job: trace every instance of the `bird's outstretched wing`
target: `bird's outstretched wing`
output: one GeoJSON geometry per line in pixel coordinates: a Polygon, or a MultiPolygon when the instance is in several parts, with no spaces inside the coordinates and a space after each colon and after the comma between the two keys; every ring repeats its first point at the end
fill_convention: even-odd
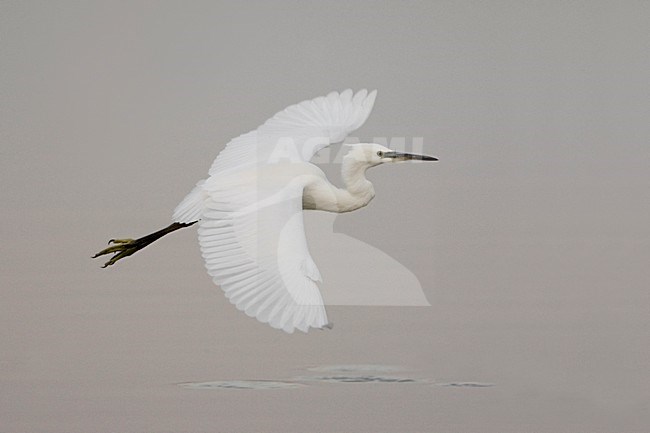
{"type": "Polygon", "coordinates": [[[210,170],[208,179],[199,183],[174,211],[174,222],[199,221],[199,241],[208,272],[237,308],[265,323],[288,332],[326,327],[328,322],[322,298],[316,283],[321,276],[309,253],[303,227],[302,204],[303,190],[310,176],[299,170],[292,174],[292,168],[304,166],[319,150],[333,143],[339,142],[365,122],[374,104],[376,92],[346,90],[293,105],[278,113],[257,129],[232,140],[216,159],[210,170]],[[276,164],[296,161],[303,164],[276,164]]]}
{"type": "Polygon", "coordinates": [[[308,251],[303,224],[302,208],[303,178],[281,179],[277,182],[270,182],[257,174],[248,176],[235,176],[228,178],[211,178],[202,186],[206,197],[198,231],[201,250],[208,272],[225,293],[227,298],[240,310],[264,323],[292,334],[295,328],[307,333],[309,328],[321,328],[329,326],[322,298],[316,283],[321,277],[308,251]]]}
{"type": "Polygon", "coordinates": [[[256,130],[238,137],[230,141],[211,166],[209,173],[211,175],[224,173],[250,166],[288,160],[293,162],[308,161],[321,149],[331,144],[341,142],[352,132],[360,127],[367,119],[373,107],[376,96],[376,90],[369,93],[364,89],[353,95],[352,90],[348,89],[340,93],[332,92],[327,95],[292,105],[274,115],[256,130]]]}

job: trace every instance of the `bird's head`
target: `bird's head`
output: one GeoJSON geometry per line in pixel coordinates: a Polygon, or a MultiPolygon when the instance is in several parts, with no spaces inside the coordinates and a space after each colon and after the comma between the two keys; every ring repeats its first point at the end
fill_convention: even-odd
{"type": "Polygon", "coordinates": [[[350,145],[351,149],[348,153],[345,158],[350,158],[359,162],[364,163],[371,167],[381,164],[407,161],[411,160],[424,161],[437,161],[438,159],[434,157],[407,153],[395,151],[376,143],[362,143],[350,145]]]}

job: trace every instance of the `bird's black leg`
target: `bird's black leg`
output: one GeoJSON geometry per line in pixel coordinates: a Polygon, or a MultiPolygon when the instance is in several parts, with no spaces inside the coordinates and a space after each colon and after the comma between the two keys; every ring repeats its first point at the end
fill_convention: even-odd
{"type": "Polygon", "coordinates": [[[103,255],[114,253],[113,257],[102,266],[105,267],[115,264],[118,260],[131,255],[164,236],[179,229],[191,226],[197,222],[196,221],[189,223],[181,223],[175,222],[168,226],[158,231],[137,239],[111,239],[108,243],[113,245],[95,254],[92,258],[96,258],[103,255]]]}

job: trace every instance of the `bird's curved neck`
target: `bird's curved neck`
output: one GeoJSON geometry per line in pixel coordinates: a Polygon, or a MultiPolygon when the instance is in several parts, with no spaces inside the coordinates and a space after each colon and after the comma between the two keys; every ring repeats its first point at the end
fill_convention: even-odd
{"type": "Polygon", "coordinates": [[[347,156],[343,158],[342,171],[342,177],[345,184],[346,188],[339,188],[333,185],[326,179],[325,174],[321,172],[322,176],[320,180],[306,186],[303,192],[303,208],[319,210],[338,213],[349,212],[365,206],[374,198],[375,193],[372,183],[366,179],[365,172],[370,166],[367,162],[358,160],[353,157],[347,156]]]}
{"type": "Polygon", "coordinates": [[[342,177],[346,187],[339,199],[345,211],[351,211],[366,206],[374,197],[375,193],[373,185],[365,176],[365,172],[370,166],[367,162],[359,160],[350,155],[343,158],[342,171],[342,177]]]}

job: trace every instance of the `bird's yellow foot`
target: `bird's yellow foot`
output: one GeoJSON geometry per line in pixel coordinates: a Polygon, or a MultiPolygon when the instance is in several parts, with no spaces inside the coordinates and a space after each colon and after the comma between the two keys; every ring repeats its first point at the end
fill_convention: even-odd
{"type": "Polygon", "coordinates": [[[128,238],[126,239],[112,239],[108,241],[108,244],[115,244],[130,243],[134,241],[133,239],[128,238]]]}
{"type": "Polygon", "coordinates": [[[95,254],[92,258],[96,258],[103,255],[115,253],[113,254],[115,255],[102,266],[103,268],[115,264],[118,260],[131,255],[148,245],[148,242],[142,242],[142,239],[111,239],[108,243],[113,245],[106,248],[95,254]]]}

